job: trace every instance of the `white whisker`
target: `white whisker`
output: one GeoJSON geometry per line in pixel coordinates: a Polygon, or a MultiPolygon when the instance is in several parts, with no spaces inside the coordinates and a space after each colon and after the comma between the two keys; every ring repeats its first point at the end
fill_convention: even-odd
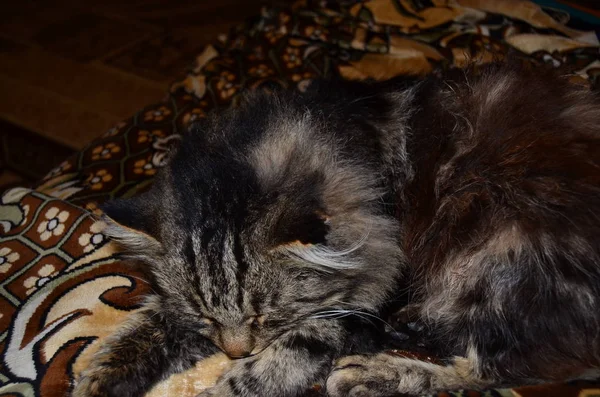
{"type": "Polygon", "coordinates": [[[317,319],[322,319],[329,318],[333,319],[342,318],[352,315],[359,317],[373,325],[375,325],[369,318],[373,318],[378,320],[387,326],[394,331],[397,331],[390,324],[378,316],[370,313],[364,312],[358,310],[338,309],[332,309],[334,310],[329,310],[318,312],[310,316],[310,318],[317,319]]]}
{"type": "Polygon", "coordinates": [[[144,279],[140,277],[129,274],[127,274],[127,277],[131,277],[135,279],[139,280],[146,284],[150,289],[153,292],[158,295],[158,293],[152,288],[152,284],[147,280],[144,279]]]}
{"type": "MultiPolygon", "coordinates": [[[[141,321],[135,328],[132,329],[130,328],[133,333],[137,332],[141,327],[145,325],[145,321],[141,321]]],[[[162,314],[161,313],[157,311],[148,317],[146,321],[149,321],[154,317],[160,314],[162,314]]]]}

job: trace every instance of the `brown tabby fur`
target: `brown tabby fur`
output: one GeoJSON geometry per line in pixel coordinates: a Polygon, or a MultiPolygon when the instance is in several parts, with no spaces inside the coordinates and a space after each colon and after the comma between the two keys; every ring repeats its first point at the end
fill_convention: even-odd
{"type": "Polygon", "coordinates": [[[206,395],[231,396],[297,396],[315,382],[324,382],[329,396],[387,396],[572,378],[600,365],[600,275],[600,105],[596,95],[544,70],[531,70],[515,65],[492,65],[478,69],[457,71],[419,81],[401,78],[381,83],[322,82],[303,95],[284,92],[252,95],[240,107],[200,125],[184,137],[179,148],[148,194],[126,201],[116,201],[107,207],[107,234],[123,245],[127,256],[145,263],[157,292],[129,325],[109,340],[74,389],[73,396],[139,396],[160,378],[181,370],[220,348],[238,361],[206,395]],[[437,364],[377,352],[381,335],[364,320],[382,315],[382,307],[397,298],[394,291],[406,286],[418,320],[426,325],[431,343],[447,360],[437,364]]]}

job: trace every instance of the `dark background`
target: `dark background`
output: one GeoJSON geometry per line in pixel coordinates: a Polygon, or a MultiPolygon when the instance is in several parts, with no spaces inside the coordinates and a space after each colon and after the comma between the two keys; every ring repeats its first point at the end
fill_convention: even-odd
{"type": "MultiPolygon", "coordinates": [[[[241,23],[246,17],[258,14],[262,5],[289,5],[287,0],[78,0],[2,0],[0,7],[0,192],[11,186],[28,184],[44,176],[52,167],[118,122],[145,105],[156,102],[163,97],[170,83],[182,75],[205,45],[212,42],[233,25],[241,23]]],[[[590,14],[600,18],[600,1],[596,0],[568,1],[573,8],[587,8],[582,15],[590,14]]],[[[555,0],[535,0],[542,4],[558,8],[567,2],[555,0]]]]}

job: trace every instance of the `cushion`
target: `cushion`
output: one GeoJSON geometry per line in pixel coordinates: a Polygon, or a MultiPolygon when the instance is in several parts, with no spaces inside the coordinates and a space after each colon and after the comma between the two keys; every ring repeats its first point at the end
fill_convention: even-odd
{"type": "MultiPolygon", "coordinates": [[[[186,77],[174,83],[161,103],[152,104],[111,128],[81,151],[63,162],[31,189],[16,188],[2,194],[0,204],[0,396],[63,396],[69,393],[74,378],[84,368],[104,338],[116,329],[140,304],[142,296],[151,290],[141,271],[120,260],[114,245],[103,237],[97,218],[100,203],[116,197],[130,197],[149,187],[157,170],[163,165],[169,151],[187,125],[211,112],[235,105],[245,89],[280,86],[304,91],[312,79],[339,76],[348,79],[383,79],[402,74],[422,75],[446,68],[463,66],[471,61],[488,62],[512,53],[534,65],[551,64],[578,84],[598,85],[600,70],[599,42],[594,32],[581,30],[565,11],[544,8],[527,1],[505,0],[438,0],[422,1],[382,0],[333,2],[304,0],[287,9],[265,8],[261,15],[236,28],[199,54],[186,77]]],[[[193,396],[213,383],[230,362],[220,353],[198,363],[195,368],[160,382],[147,396],[193,396]]],[[[600,382],[580,380],[565,383],[530,386],[502,390],[472,391],[465,395],[571,396],[600,394],[600,382]]],[[[306,394],[320,394],[319,384],[306,394]]],[[[389,354],[411,354],[394,350],[389,354]]]]}

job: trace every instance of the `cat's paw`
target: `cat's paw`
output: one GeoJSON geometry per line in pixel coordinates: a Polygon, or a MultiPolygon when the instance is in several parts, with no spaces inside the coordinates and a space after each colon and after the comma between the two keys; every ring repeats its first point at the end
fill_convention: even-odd
{"type": "Polygon", "coordinates": [[[338,360],[328,378],[326,385],[327,394],[331,397],[387,397],[400,394],[419,394],[431,391],[432,372],[430,368],[426,368],[428,363],[422,363],[418,361],[394,356],[384,353],[370,356],[365,355],[349,356],[338,360]]]}
{"type": "Polygon", "coordinates": [[[86,373],[82,374],[77,380],[70,397],[103,397],[112,396],[109,391],[108,383],[106,378],[96,371],[86,371],[86,373]]]}
{"type": "Polygon", "coordinates": [[[70,396],[73,397],[129,397],[138,395],[143,388],[132,379],[133,377],[126,378],[122,377],[124,370],[117,368],[113,368],[102,366],[94,366],[82,372],[76,380],[75,384],[70,396]]]}

